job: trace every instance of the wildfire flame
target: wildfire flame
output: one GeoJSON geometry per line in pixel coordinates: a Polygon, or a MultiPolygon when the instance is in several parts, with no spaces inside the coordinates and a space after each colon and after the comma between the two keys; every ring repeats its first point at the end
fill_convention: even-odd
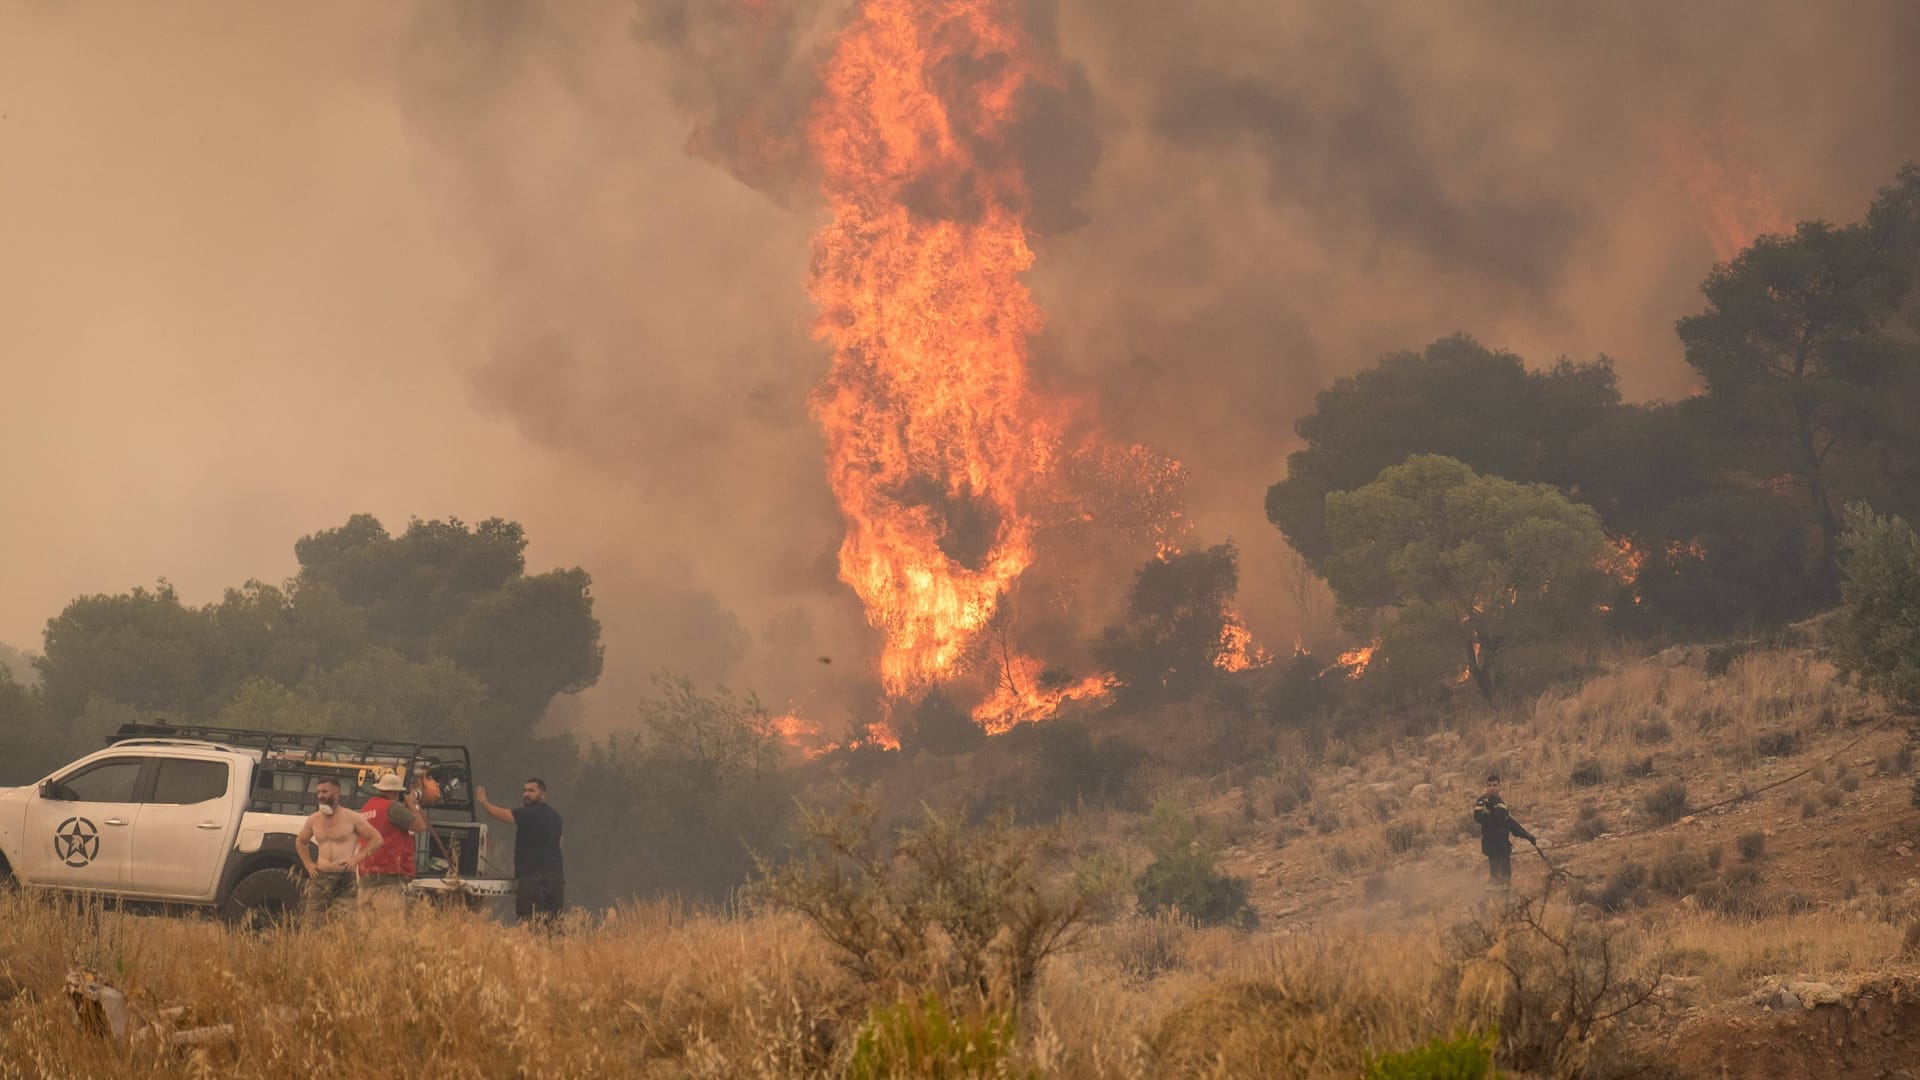
{"type": "Polygon", "coordinates": [[[1065,683],[1052,683],[1047,680],[1043,664],[1034,658],[1016,655],[1004,663],[992,693],[972,710],[971,717],[990,734],[1001,734],[1019,724],[1052,717],[1067,701],[1096,699],[1106,695],[1112,687],[1112,678],[1104,673],[1065,683]]]}
{"type": "Polygon", "coordinates": [[[1048,474],[1058,447],[1057,425],[1028,385],[1028,343],[1042,319],[1020,276],[1032,263],[1023,217],[1028,201],[1026,182],[1007,143],[1022,87],[1052,77],[1052,67],[1025,30],[1012,0],[867,0],[837,44],[809,130],[831,218],[815,239],[811,293],[821,312],[816,332],[834,348],[831,372],[810,403],[826,438],[830,483],[848,526],[839,554],[840,576],[862,597],[870,623],[886,635],[879,669],[885,692],[900,697],[954,673],[966,649],[1032,560],[1032,492],[1048,474]]]}
{"type": "Polygon", "coordinates": [[[1337,670],[1344,670],[1346,679],[1358,679],[1362,677],[1371,663],[1381,644],[1381,640],[1377,638],[1366,644],[1340,653],[1334,664],[1320,672],[1322,676],[1337,670]]]}
{"type": "Polygon", "coordinates": [[[1228,608],[1220,637],[1220,650],[1214,661],[1214,667],[1227,672],[1237,672],[1263,666],[1271,662],[1272,656],[1256,642],[1237,609],[1228,608]]]}
{"type": "Polygon", "coordinates": [[[1742,134],[1737,126],[1725,122],[1716,129],[1703,129],[1677,123],[1664,128],[1659,137],[1661,152],[1667,169],[1688,196],[1713,247],[1717,261],[1726,262],[1736,257],[1761,235],[1791,232],[1792,224],[1757,171],[1741,161],[1742,134]]]}

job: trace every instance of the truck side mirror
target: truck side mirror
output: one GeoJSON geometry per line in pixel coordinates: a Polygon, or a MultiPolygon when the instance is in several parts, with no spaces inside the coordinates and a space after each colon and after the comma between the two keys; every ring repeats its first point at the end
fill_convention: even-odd
{"type": "Polygon", "coordinates": [[[58,786],[54,780],[48,779],[43,781],[38,785],[37,794],[42,800],[58,800],[57,790],[58,786]]]}

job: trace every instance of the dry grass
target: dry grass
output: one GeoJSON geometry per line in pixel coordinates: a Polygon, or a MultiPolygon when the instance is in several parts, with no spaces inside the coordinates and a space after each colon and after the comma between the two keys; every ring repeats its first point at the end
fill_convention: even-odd
{"type": "Polygon", "coordinates": [[[1760,978],[1782,975],[1830,978],[1879,970],[1899,961],[1903,937],[1902,928],[1880,921],[1861,921],[1833,911],[1758,920],[1729,919],[1706,914],[1684,914],[1662,921],[1653,931],[1679,975],[1701,977],[1703,995],[1710,1000],[1743,997],[1751,992],[1760,978]]]}
{"type": "MultiPolygon", "coordinates": [[[[666,907],[634,908],[593,925],[578,919],[552,939],[457,915],[248,935],[206,921],[129,915],[10,896],[0,899],[0,1077],[153,1077],[185,1075],[795,1077],[840,1075],[869,1002],[805,924],[786,916],[681,915],[666,907]],[[234,1024],[232,1045],[193,1053],[130,1048],[79,1029],[60,987],[75,966],[96,971],[146,1005],[185,1004],[199,1021],[234,1024]]],[[[1021,1058],[1046,1076],[1100,1078],[1243,1075],[1353,1076],[1366,1052],[1410,1045],[1448,1030],[1456,1017],[1441,1012],[1439,930],[1430,924],[1391,934],[1353,929],[1307,939],[1135,922],[1104,929],[1083,949],[1050,967],[1026,1023],[1021,1058]],[[1140,949],[1155,954],[1143,971],[1140,949]]]]}

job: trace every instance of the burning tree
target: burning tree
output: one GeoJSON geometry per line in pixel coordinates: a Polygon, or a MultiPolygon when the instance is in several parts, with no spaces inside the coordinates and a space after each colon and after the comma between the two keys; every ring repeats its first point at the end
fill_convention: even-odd
{"type": "Polygon", "coordinates": [[[1572,502],[1553,487],[1480,476],[1455,459],[1422,454],[1383,471],[1375,481],[1351,492],[1328,494],[1326,519],[1333,549],[1326,563],[1328,579],[1353,630],[1369,634],[1377,622],[1387,622],[1383,655],[1391,663],[1397,640],[1410,646],[1449,642],[1464,665],[1464,674],[1489,701],[1495,688],[1494,667],[1501,648],[1510,641],[1556,637],[1594,623],[1610,588],[1608,543],[1593,509],[1572,502]]]}
{"type": "Polygon", "coordinates": [[[1124,622],[1107,628],[1093,650],[1095,658],[1110,669],[1122,687],[1135,695],[1146,696],[1187,691],[1229,665],[1221,662],[1235,647],[1237,622],[1228,606],[1238,586],[1237,554],[1232,544],[1226,543],[1214,547],[1152,559],[1138,571],[1124,622]]]}

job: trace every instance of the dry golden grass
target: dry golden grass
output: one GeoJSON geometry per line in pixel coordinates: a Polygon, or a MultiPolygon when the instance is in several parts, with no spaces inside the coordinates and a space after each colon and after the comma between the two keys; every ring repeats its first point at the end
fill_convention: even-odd
{"type": "MultiPolygon", "coordinates": [[[[12,896],[0,900],[0,1076],[111,1077],[407,1074],[458,1077],[795,1077],[839,1075],[869,1003],[807,926],[786,915],[681,915],[665,907],[636,908],[548,939],[459,914],[368,924],[348,919],[318,930],[245,935],[206,921],[130,915],[12,896]],[[130,1048],[79,1028],[61,988],[68,969],[92,969],[148,1007],[184,1003],[196,1020],[234,1024],[232,1045],[197,1052],[130,1048]]],[[[1085,948],[1050,967],[1025,1024],[1023,1060],[1047,1076],[1101,1078],[1258,1075],[1350,1077],[1367,1051],[1407,1046],[1447,1029],[1453,1018],[1436,1014],[1439,936],[1431,925],[1394,935],[1353,930],[1305,939],[1166,925],[1174,967],[1142,974],[1125,969],[1133,922],[1096,931],[1085,948]]]]}
{"type": "Polygon", "coordinates": [[[1661,922],[1652,931],[1677,975],[1701,977],[1703,996],[1709,1000],[1738,998],[1751,992],[1758,981],[1768,976],[1799,975],[1817,979],[1862,974],[1901,964],[1902,929],[1884,922],[1855,919],[1840,913],[1824,912],[1754,921],[1722,918],[1704,914],[1682,914],[1661,922]]]}

